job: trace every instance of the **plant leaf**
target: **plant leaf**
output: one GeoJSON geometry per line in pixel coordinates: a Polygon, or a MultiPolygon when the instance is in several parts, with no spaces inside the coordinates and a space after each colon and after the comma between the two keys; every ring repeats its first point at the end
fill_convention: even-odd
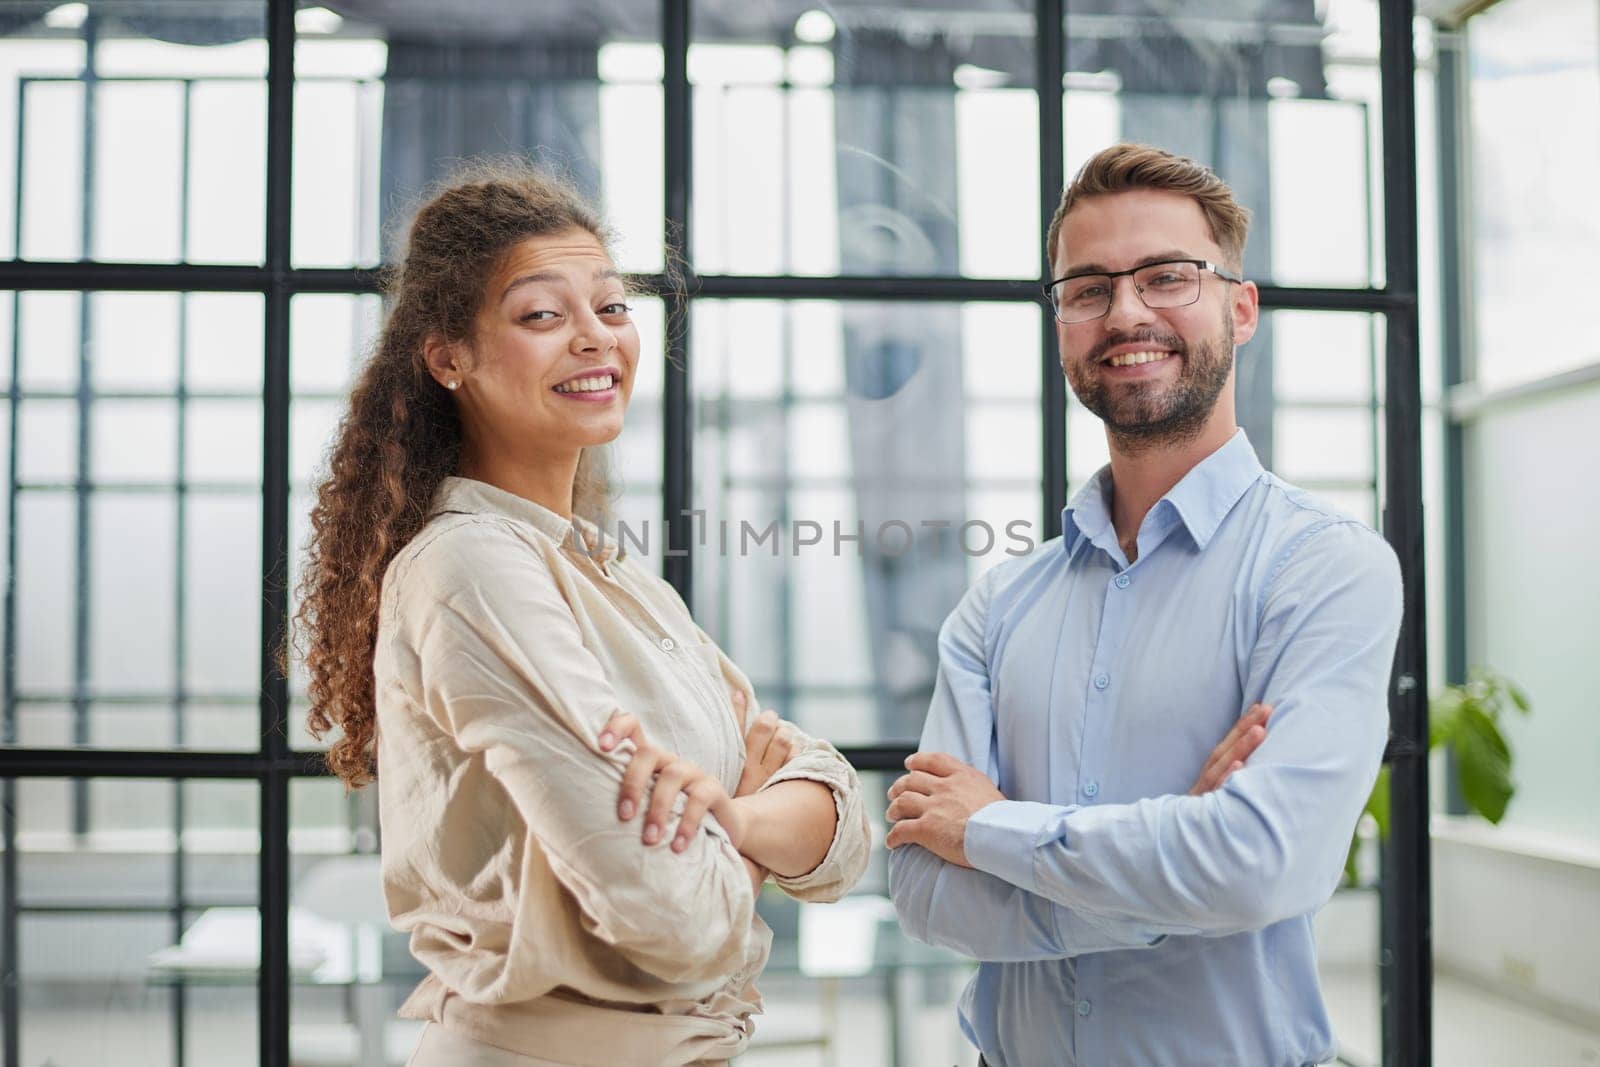
{"type": "Polygon", "coordinates": [[[1465,694],[1460,687],[1448,686],[1430,701],[1429,710],[1429,750],[1443,744],[1449,744],[1453,739],[1458,728],[1460,710],[1465,700],[1465,694]]]}
{"type": "Polygon", "coordinates": [[[1386,765],[1381,768],[1373,789],[1366,803],[1364,811],[1372,815],[1378,827],[1380,840],[1388,837],[1390,826],[1390,768],[1386,765]]]}
{"type": "Polygon", "coordinates": [[[1514,705],[1521,713],[1526,714],[1530,712],[1531,706],[1525,691],[1515,684],[1507,681],[1506,688],[1514,705]]]}
{"type": "Polygon", "coordinates": [[[1498,823],[1503,817],[1514,789],[1510,776],[1510,754],[1508,746],[1493,720],[1474,704],[1463,704],[1454,743],[1463,796],[1470,807],[1492,823],[1498,823]]]}

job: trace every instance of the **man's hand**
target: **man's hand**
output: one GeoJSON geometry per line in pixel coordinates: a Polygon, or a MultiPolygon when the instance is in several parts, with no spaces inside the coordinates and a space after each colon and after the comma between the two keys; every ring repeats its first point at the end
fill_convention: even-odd
{"type": "Polygon", "coordinates": [[[1241,768],[1266,737],[1266,723],[1273,709],[1266,704],[1255,704],[1238,720],[1210,754],[1190,792],[1193,797],[1208,793],[1220,787],[1233,773],[1241,768]]]}
{"type": "Polygon", "coordinates": [[[905,762],[909,773],[896,780],[887,793],[891,802],[886,815],[893,823],[885,843],[892,849],[907,844],[920,845],[947,862],[970,868],[964,849],[965,828],[971,815],[991,803],[1006,799],[985,774],[945,753],[916,753],[905,762]]]}

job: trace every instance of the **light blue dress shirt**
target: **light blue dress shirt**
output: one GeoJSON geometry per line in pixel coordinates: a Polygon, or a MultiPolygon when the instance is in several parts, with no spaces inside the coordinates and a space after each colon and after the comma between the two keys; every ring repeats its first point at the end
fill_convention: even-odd
{"type": "Polygon", "coordinates": [[[1008,799],[976,812],[965,830],[966,870],[911,845],[890,854],[890,893],[909,934],[984,961],[960,1001],[962,1027],[993,1067],[1207,1065],[1292,1067],[1331,1060],[1337,1050],[1317,978],[1312,919],[1339,881],[1351,833],[1379,769],[1388,725],[1386,694],[1401,616],[1401,584],[1396,557],[1378,534],[1263,470],[1242,430],[1194,469],[1149,511],[1139,530],[1137,562],[1129,566],[1116,538],[1106,498],[1109,467],[1084,486],[1063,513],[1064,536],[989,571],[967,594],[941,630],[939,674],[920,749],[947,752],[988,773],[1008,799]],[[1255,701],[1274,706],[1265,742],[1220,790],[1187,796],[1213,746],[1255,701]]]}

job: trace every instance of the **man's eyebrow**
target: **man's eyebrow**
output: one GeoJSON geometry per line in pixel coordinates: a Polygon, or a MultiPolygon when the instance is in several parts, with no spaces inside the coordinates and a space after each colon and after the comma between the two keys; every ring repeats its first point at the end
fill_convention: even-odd
{"type": "MultiPolygon", "coordinates": [[[[1187,260],[1201,258],[1180,250],[1169,250],[1142,257],[1129,268],[1134,269],[1156,263],[1178,260],[1187,260]]],[[[1110,268],[1095,262],[1072,265],[1065,273],[1066,276],[1090,274],[1110,273],[1110,268]]]]}
{"type": "MultiPolygon", "coordinates": [[[[502,294],[502,302],[516,289],[526,284],[543,283],[560,283],[566,280],[562,275],[550,272],[537,272],[518,277],[508,284],[502,294]]],[[[618,278],[622,277],[620,272],[613,267],[596,268],[593,276],[596,280],[618,278]]]]}

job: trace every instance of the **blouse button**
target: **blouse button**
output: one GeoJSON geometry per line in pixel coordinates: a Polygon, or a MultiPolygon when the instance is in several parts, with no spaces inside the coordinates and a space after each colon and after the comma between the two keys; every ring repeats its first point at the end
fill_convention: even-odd
{"type": "Polygon", "coordinates": [[[675,649],[676,645],[674,641],[670,638],[663,638],[660,643],[660,646],[663,651],[670,653],[675,649]]]}

